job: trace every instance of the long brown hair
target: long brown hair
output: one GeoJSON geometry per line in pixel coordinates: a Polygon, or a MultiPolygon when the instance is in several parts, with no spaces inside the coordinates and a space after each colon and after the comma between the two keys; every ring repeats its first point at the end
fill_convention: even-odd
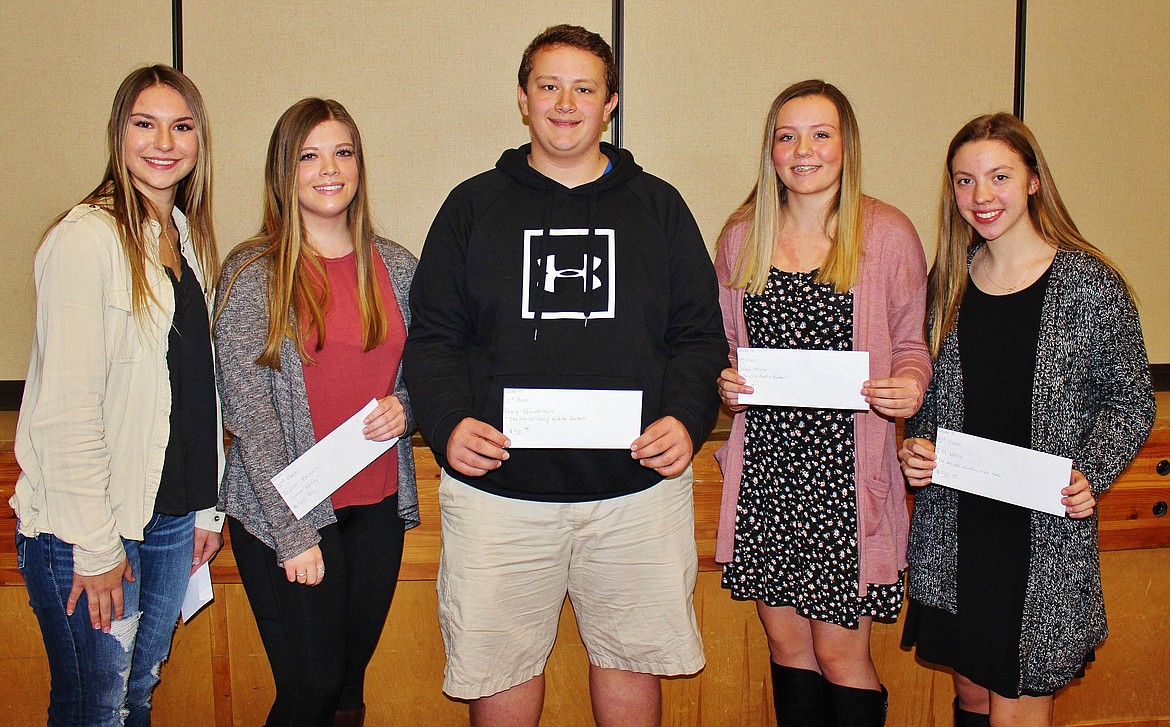
{"type": "Polygon", "coordinates": [[[1131,296],[1133,292],[1121,271],[1106,255],[1083,237],[1065,207],[1040,147],[1032,132],[1015,116],[1004,112],[976,117],[962,127],[949,144],[943,175],[939,206],[939,228],[936,257],[928,279],[927,321],[926,336],[933,356],[937,356],[943,340],[954,326],[967,285],[969,255],[972,247],[984,241],[961,215],[955,195],[952,177],[952,163],[959,149],[969,143],[987,140],[999,141],[1016,153],[1040,182],[1038,190],[1028,197],[1027,210],[1034,229],[1047,243],[1058,250],[1080,251],[1098,259],[1125,285],[1131,296]]]}
{"type": "MultiPolygon", "coordinates": [[[[106,134],[108,161],[102,180],[81,202],[103,208],[113,217],[130,272],[132,306],[136,315],[151,303],[158,303],[145,275],[153,256],[145,232],[153,206],[135,187],[125,159],[125,138],[135,103],[144,90],[157,85],[173,89],[182,96],[191,114],[198,141],[198,152],[193,170],[180,181],[176,193],[175,204],[187,218],[191,240],[206,285],[213,285],[218,278],[219,262],[213,226],[212,203],[212,171],[211,136],[206,108],[199,90],[187,76],[167,65],[158,64],[133,70],[121,83],[114,97],[106,134]]],[[[50,229],[64,218],[66,212],[50,225],[50,229]]],[[[165,226],[168,220],[159,220],[165,226]]]]}
{"type": "Polygon", "coordinates": [[[729,217],[723,229],[745,221],[749,224],[738,258],[734,263],[730,285],[759,294],[766,284],[787,198],[787,190],[779,179],[772,158],[777,117],[782,106],[790,100],[811,96],[823,96],[835,105],[840,117],[843,161],[840,186],[825,222],[825,234],[833,244],[817,275],[817,281],[833,284],[838,292],[847,292],[855,283],[859,274],[862,240],[862,207],[860,134],[855,114],[848,100],[837,87],[821,80],[807,80],[790,85],[773,100],[766,120],[756,183],[746,199],[729,217]]]}
{"type": "Polygon", "coordinates": [[[297,185],[301,151],[309,134],[321,123],[335,120],[347,128],[353,144],[358,170],[358,189],[347,210],[347,223],[355,248],[359,313],[363,331],[363,347],[367,352],[384,341],[388,326],[375,275],[373,233],[367,190],[367,177],[361,138],[357,125],[343,105],[333,99],[307,98],[296,103],[283,113],[273,130],[267,152],[262,224],[259,231],[239,247],[257,247],[255,255],[239,268],[228,284],[224,300],[241,271],[265,256],[271,263],[267,299],[269,326],[265,344],[256,363],[279,370],[281,345],[287,337],[292,340],[302,361],[310,364],[314,361],[306,349],[304,339],[308,328],[315,332],[319,352],[326,338],[325,314],[329,293],[324,265],[316,254],[305,254],[307,242],[300,209],[297,185]]]}

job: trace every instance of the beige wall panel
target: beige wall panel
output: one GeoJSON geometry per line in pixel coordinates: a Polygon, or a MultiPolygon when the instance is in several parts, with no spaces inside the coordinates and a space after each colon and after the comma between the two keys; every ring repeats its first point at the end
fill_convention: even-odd
{"type": "Polygon", "coordinates": [[[1025,119],[1039,139],[1064,200],[1082,233],[1117,262],[1137,290],[1151,362],[1170,363],[1170,287],[1166,282],[1168,255],[1165,213],[1169,205],[1165,191],[1170,185],[1170,147],[1165,143],[1166,119],[1170,114],[1170,47],[1165,40],[1170,29],[1170,4],[1162,0],[1130,0],[1108,4],[1097,0],[1034,0],[1029,3],[1025,119]]]}
{"type": "Polygon", "coordinates": [[[106,159],[104,131],[114,93],[123,76],[140,64],[171,61],[170,5],[156,0],[126,0],[119,3],[0,0],[4,28],[0,32],[0,65],[5,69],[0,88],[0,157],[10,165],[21,164],[16,177],[26,191],[0,197],[0,227],[3,231],[4,264],[0,266],[0,341],[0,380],[25,379],[33,332],[35,296],[31,262],[45,226],[97,185],[106,159]]]}
{"type": "Polygon", "coordinates": [[[1012,107],[1015,1],[997,0],[972,5],[914,0],[857,3],[849,0],[752,0],[736,3],[650,0],[627,5],[623,140],[643,166],[678,186],[694,212],[712,249],[724,220],[753,187],[765,116],[773,99],[786,85],[808,78],[822,78],[835,84],[851,99],[862,131],[863,183],[866,192],[898,207],[912,219],[932,256],[941,165],[949,139],[970,116],[1012,107]],[[978,43],[971,43],[971,28],[979,28],[978,43]]]}
{"type": "Polygon", "coordinates": [[[347,106],[361,128],[366,151],[372,204],[380,232],[418,253],[437,210],[449,191],[463,179],[493,166],[501,151],[529,140],[516,103],[516,71],[522,51],[533,36],[551,24],[573,21],[610,36],[610,4],[605,0],[577,2],[569,13],[549,0],[530,2],[507,0],[486,4],[365,0],[346,3],[235,2],[210,0],[188,4],[186,11],[186,68],[203,90],[212,115],[216,138],[216,215],[220,249],[224,253],[258,228],[265,152],[269,135],[280,113],[297,100],[312,94],[335,98],[347,106]]]}

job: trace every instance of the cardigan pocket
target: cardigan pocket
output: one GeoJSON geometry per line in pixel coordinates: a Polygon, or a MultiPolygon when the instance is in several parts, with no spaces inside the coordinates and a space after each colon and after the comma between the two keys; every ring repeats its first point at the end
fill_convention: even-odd
{"type": "Polygon", "coordinates": [[[871,538],[881,535],[890,536],[892,532],[887,505],[890,492],[890,484],[881,480],[867,476],[862,476],[858,481],[858,511],[859,531],[864,538],[871,538]]]}

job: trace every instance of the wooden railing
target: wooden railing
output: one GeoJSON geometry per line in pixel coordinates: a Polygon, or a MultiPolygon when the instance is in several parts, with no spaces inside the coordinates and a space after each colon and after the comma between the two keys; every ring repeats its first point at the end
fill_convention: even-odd
{"type": "MultiPolygon", "coordinates": [[[[1164,416],[1139,457],[1100,503],[1102,547],[1114,551],[1101,556],[1112,631],[1083,685],[1061,692],[1056,704],[1056,725],[1082,727],[1170,727],[1170,710],[1164,706],[1165,674],[1170,673],[1170,629],[1163,615],[1170,601],[1170,548],[1170,518],[1155,515],[1170,498],[1170,478],[1158,475],[1157,465],[1170,457],[1170,425],[1164,416]]],[[[729,598],[712,561],[721,482],[712,454],[727,436],[725,420],[695,458],[696,535],[702,568],[695,592],[696,613],[705,644],[708,665],[699,676],[664,681],[664,723],[673,727],[723,727],[733,725],[773,725],[766,641],[751,603],[729,598]]],[[[178,629],[161,688],[154,695],[156,724],[240,725],[262,723],[274,690],[259,637],[228,545],[214,563],[215,601],[206,611],[178,629]]],[[[367,724],[466,724],[466,706],[442,697],[443,647],[436,618],[437,600],[433,581],[439,549],[437,500],[438,470],[427,448],[416,445],[423,525],[407,534],[401,579],[387,625],[366,677],[367,724]]],[[[0,588],[0,636],[7,648],[0,656],[0,672],[9,677],[0,688],[0,706],[9,724],[43,723],[48,697],[49,674],[40,635],[22,587],[0,588]]],[[[950,675],[927,668],[899,646],[900,623],[874,624],[871,653],[891,694],[889,724],[910,727],[950,724],[950,675]]],[[[544,724],[550,727],[579,727],[590,724],[587,664],[569,605],[565,606],[555,650],[546,668],[547,693],[544,724]]],[[[14,522],[7,506],[0,505],[0,584],[19,586],[12,536],[14,522]]],[[[10,442],[0,442],[0,496],[8,499],[18,474],[10,442]]]]}
{"type": "MultiPolygon", "coordinates": [[[[1102,550],[1121,550],[1170,546],[1170,431],[1170,416],[1161,416],[1156,427],[1137,457],[1099,502],[1100,546],[1102,550]]],[[[429,449],[416,436],[415,451],[422,525],[408,534],[400,580],[430,580],[436,576],[440,543],[437,495],[439,469],[429,449]]],[[[714,552],[722,479],[713,455],[727,438],[728,420],[724,415],[694,460],[695,530],[702,570],[716,570],[714,552]]],[[[23,583],[16,568],[13,539],[14,515],[6,505],[0,505],[0,585],[23,583]]],[[[11,441],[0,442],[0,496],[5,504],[12,493],[18,472],[11,441]]],[[[213,579],[220,583],[239,583],[229,543],[213,563],[213,579]]]]}

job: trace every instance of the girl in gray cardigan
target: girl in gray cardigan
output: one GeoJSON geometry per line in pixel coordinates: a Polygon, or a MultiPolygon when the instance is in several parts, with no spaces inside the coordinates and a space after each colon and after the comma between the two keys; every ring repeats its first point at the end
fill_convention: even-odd
{"type": "Polygon", "coordinates": [[[220,493],[220,506],[227,513],[234,554],[272,669],[277,695],[266,722],[267,726],[363,724],[363,678],[389,610],[401,560],[404,531],[419,523],[410,432],[415,426],[401,375],[401,356],[409,321],[407,297],[416,262],[412,255],[395,243],[372,235],[360,134],[348,112],[336,101],[311,98],[300,101],[283,114],[272,134],[267,157],[264,219],[260,232],[231,253],[223,265],[215,325],[219,380],[225,425],[233,437],[220,493]],[[373,399],[378,403],[363,421],[365,439],[399,442],[302,517],[297,519],[271,482],[274,475],[373,399]]]}
{"type": "Polygon", "coordinates": [[[1079,233],[1064,206],[1034,137],[1018,119],[1006,113],[974,118],[951,140],[940,208],[939,249],[929,280],[927,335],[936,364],[921,412],[907,422],[906,439],[899,453],[909,484],[919,487],[911,527],[908,558],[910,603],[904,637],[922,659],[954,669],[956,725],[1051,725],[1053,693],[1081,673],[1106,633],[1097,544],[1096,500],[1129,463],[1144,442],[1154,419],[1154,401],[1140,324],[1130,290],[1119,270],[1079,233]],[[1065,518],[931,485],[935,457],[933,441],[939,426],[1070,458],[1074,472],[1062,492],[1065,518]]]}

